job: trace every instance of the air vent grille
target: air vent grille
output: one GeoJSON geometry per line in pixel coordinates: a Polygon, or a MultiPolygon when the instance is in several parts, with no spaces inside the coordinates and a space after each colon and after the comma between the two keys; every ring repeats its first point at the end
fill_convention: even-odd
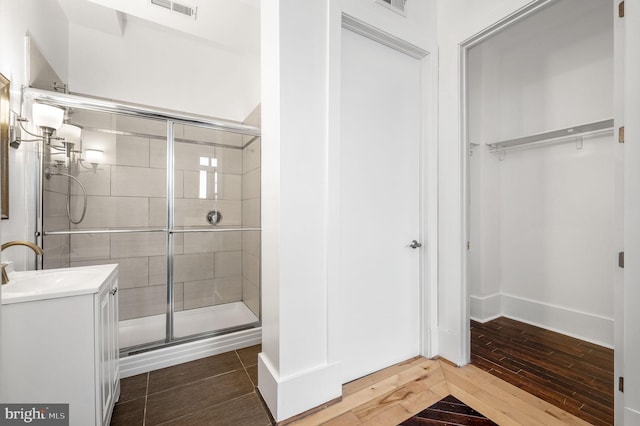
{"type": "Polygon", "coordinates": [[[165,8],[177,13],[190,17],[197,18],[197,7],[190,6],[184,3],[170,0],[150,0],[151,4],[165,8]]]}
{"type": "Polygon", "coordinates": [[[399,13],[404,15],[405,13],[405,5],[407,0],[376,0],[376,2],[389,8],[399,13]]]}
{"type": "Polygon", "coordinates": [[[187,16],[191,16],[195,15],[195,9],[189,6],[182,4],[174,2],[173,1],[172,8],[173,12],[181,13],[187,16]]]}
{"type": "Polygon", "coordinates": [[[163,7],[169,9],[171,9],[171,0],[151,0],[151,3],[155,5],[163,7]]]}

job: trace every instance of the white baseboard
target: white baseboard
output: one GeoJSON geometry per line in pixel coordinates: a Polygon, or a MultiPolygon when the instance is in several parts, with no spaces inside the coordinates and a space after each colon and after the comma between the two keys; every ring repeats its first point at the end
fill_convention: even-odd
{"type": "Polygon", "coordinates": [[[516,320],[610,348],[613,348],[614,327],[613,318],[608,318],[538,301],[504,293],[497,293],[486,296],[470,296],[470,316],[472,320],[482,323],[504,316],[516,320]]]}
{"type": "Polygon", "coordinates": [[[628,407],[625,407],[624,412],[624,425],[639,425],[640,423],[640,412],[628,407]]]}
{"type": "Polygon", "coordinates": [[[470,296],[470,317],[475,321],[482,323],[498,318],[502,315],[501,296],[499,292],[485,296],[470,296]]]}
{"type": "Polygon", "coordinates": [[[258,388],[265,402],[277,422],[282,421],[319,406],[329,401],[339,398],[342,394],[341,371],[339,363],[327,364],[286,377],[281,378],[265,354],[261,353],[258,358],[258,388]]]}
{"type": "Polygon", "coordinates": [[[125,357],[120,360],[120,377],[124,378],[151,371],[210,356],[215,355],[250,346],[260,344],[262,339],[261,328],[254,328],[249,330],[245,330],[228,334],[163,348],[125,357]]]}
{"type": "Polygon", "coordinates": [[[459,366],[463,366],[467,364],[469,360],[464,357],[460,348],[461,336],[459,333],[453,330],[442,327],[438,329],[438,355],[447,360],[459,366]]]}
{"type": "Polygon", "coordinates": [[[579,311],[568,308],[519,297],[513,295],[501,293],[502,315],[509,318],[557,332],[609,348],[613,348],[614,342],[614,319],[579,311]]]}

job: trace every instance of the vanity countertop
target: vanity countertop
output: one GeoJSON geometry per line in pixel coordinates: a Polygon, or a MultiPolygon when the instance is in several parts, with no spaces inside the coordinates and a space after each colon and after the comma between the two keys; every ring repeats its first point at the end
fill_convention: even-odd
{"type": "Polygon", "coordinates": [[[106,282],[110,276],[117,273],[117,264],[100,265],[28,271],[16,271],[9,274],[10,282],[2,286],[0,292],[3,305],[87,294],[97,293],[106,282]]]}

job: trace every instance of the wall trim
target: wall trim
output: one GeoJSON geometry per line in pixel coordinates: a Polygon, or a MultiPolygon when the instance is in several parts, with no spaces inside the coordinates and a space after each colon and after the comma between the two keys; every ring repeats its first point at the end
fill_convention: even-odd
{"type": "Polygon", "coordinates": [[[553,331],[609,348],[613,348],[614,319],[569,308],[533,300],[505,293],[501,293],[502,316],[553,331]]]}
{"type": "Polygon", "coordinates": [[[317,407],[342,396],[341,373],[340,363],[323,364],[293,375],[281,377],[264,353],[259,353],[258,358],[258,389],[269,409],[277,422],[281,422],[309,410],[309,407],[317,407]]]}
{"type": "Polygon", "coordinates": [[[342,27],[384,45],[399,51],[416,59],[421,59],[427,56],[429,52],[413,44],[399,38],[356,18],[345,13],[342,13],[342,27]]]}
{"type": "Polygon", "coordinates": [[[624,410],[624,421],[623,419],[624,424],[628,424],[631,425],[636,424],[640,424],[640,412],[637,411],[629,407],[625,407],[624,410]]]}
{"type": "Polygon", "coordinates": [[[502,312],[502,305],[501,294],[499,292],[483,296],[469,296],[470,316],[471,319],[482,323],[495,319],[501,316],[502,312]]]}
{"type": "Polygon", "coordinates": [[[261,343],[262,337],[262,328],[257,328],[251,329],[191,342],[180,344],[125,357],[120,360],[120,377],[124,378],[159,369],[243,348],[261,343]]]}

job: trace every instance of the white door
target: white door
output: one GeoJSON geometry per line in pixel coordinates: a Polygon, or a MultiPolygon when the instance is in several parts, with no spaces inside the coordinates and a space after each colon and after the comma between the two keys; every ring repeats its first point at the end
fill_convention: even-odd
{"type": "Polygon", "coordinates": [[[398,51],[343,28],[342,33],[340,187],[340,300],[343,319],[340,340],[344,383],[419,354],[420,348],[420,287],[419,261],[421,248],[410,248],[412,240],[420,242],[419,229],[420,201],[420,61],[398,51]]]}

